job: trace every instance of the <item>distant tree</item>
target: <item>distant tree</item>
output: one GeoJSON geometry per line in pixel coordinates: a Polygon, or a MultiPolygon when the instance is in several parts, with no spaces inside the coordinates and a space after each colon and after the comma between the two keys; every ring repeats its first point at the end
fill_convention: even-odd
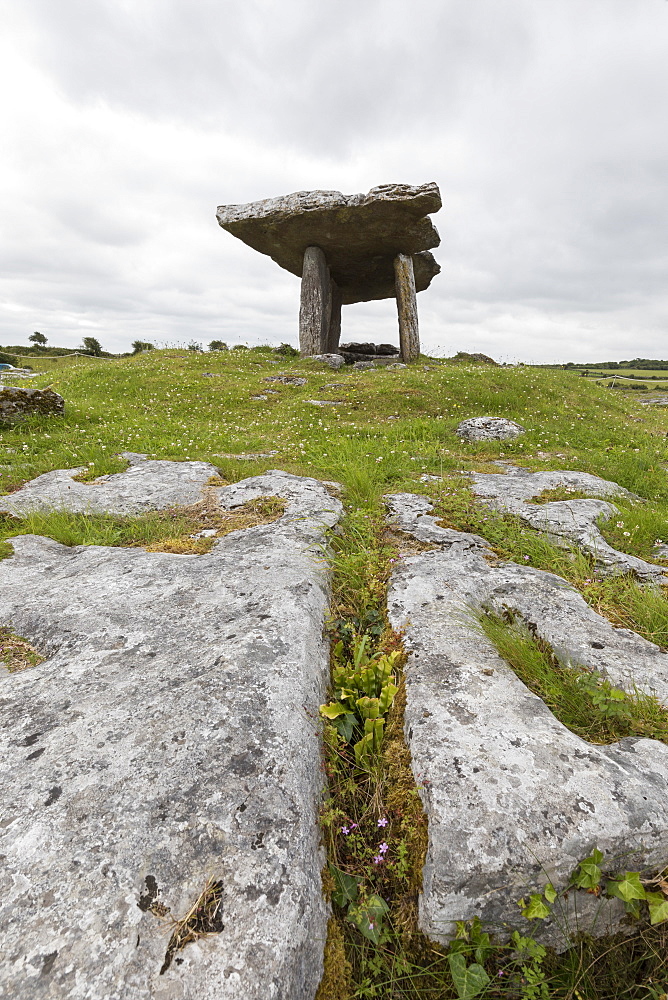
{"type": "Polygon", "coordinates": [[[102,349],[98,340],[93,337],[83,337],[83,348],[86,352],[95,356],[100,356],[102,353],[102,349]]]}
{"type": "Polygon", "coordinates": [[[137,339],[132,345],[132,353],[135,354],[154,349],[155,345],[149,342],[143,342],[137,339]]]}
{"type": "Polygon", "coordinates": [[[192,341],[187,345],[187,349],[194,352],[202,352],[202,346],[199,342],[192,341]]]}
{"type": "Polygon", "coordinates": [[[225,351],[229,349],[226,343],[220,340],[214,340],[209,343],[208,348],[211,351],[225,351]]]}
{"type": "Polygon", "coordinates": [[[40,346],[46,345],[47,341],[47,337],[41,333],[36,331],[28,338],[30,342],[40,346]]]}

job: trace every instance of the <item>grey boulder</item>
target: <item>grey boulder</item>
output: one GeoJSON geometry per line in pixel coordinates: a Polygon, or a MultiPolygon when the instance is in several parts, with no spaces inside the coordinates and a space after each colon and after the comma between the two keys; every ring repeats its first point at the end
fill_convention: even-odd
{"type": "Polygon", "coordinates": [[[38,415],[59,416],[64,414],[65,402],[63,397],[50,388],[42,389],[0,385],[0,423],[17,423],[29,416],[38,415]]]}
{"type": "Polygon", "coordinates": [[[469,441],[506,440],[516,439],[525,432],[525,428],[519,424],[509,419],[487,416],[481,416],[467,419],[459,423],[454,432],[462,439],[469,441]]]}

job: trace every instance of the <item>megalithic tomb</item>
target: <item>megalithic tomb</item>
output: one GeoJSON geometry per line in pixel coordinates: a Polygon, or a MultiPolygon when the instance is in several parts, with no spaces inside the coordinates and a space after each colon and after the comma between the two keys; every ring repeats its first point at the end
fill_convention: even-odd
{"type": "Polygon", "coordinates": [[[341,330],[341,305],[364,301],[396,297],[399,326],[399,347],[405,363],[418,357],[420,349],[416,293],[427,288],[440,268],[430,251],[440,244],[440,237],[429,216],[441,208],[440,192],[435,182],[417,186],[390,184],[374,187],[366,194],[345,195],[335,191],[305,191],[246,204],[218,206],[217,218],[221,227],[302,279],[299,327],[300,350],[303,356],[337,352],[341,330]]]}

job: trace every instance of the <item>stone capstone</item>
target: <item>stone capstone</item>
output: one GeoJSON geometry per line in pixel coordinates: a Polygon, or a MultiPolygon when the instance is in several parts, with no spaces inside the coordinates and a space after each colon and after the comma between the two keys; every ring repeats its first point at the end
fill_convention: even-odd
{"type": "Polygon", "coordinates": [[[64,414],[65,406],[64,398],[53,390],[48,388],[44,389],[0,385],[0,423],[14,423],[19,422],[29,416],[38,415],[60,416],[64,414]]]}
{"type": "Polygon", "coordinates": [[[525,428],[513,421],[503,418],[484,416],[471,418],[463,421],[456,427],[455,432],[462,440],[474,441],[497,440],[507,440],[514,439],[525,433],[525,428]]]}
{"type": "Polygon", "coordinates": [[[333,282],[340,291],[343,304],[395,296],[394,260],[398,253],[412,257],[416,291],[426,289],[440,268],[429,251],[440,244],[440,238],[428,215],[441,209],[441,199],[437,184],[430,183],[419,186],[388,184],[373,188],[366,194],[345,195],[336,191],[305,191],[246,204],[220,206],[216,213],[220,226],[256,250],[269,256],[282,267],[301,278],[306,248],[317,246],[324,252],[333,282]]]}
{"type": "MultiPolygon", "coordinates": [[[[201,557],[98,546],[68,547],[32,534],[13,539],[14,555],[0,562],[0,620],[49,655],[39,666],[1,678],[2,783],[0,924],[3,938],[0,995],[15,1000],[238,1000],[313,1000],[320,979],[328,913],[319,877],[324,860],[317,818],[322,789],[318,711],[328,685],[328,646],[322,632],[328,597],[328,569],[321,555],[327,532],[343,510],[319,482],[274,471],[215,491],[226,510],[261,496],[283,496],[289,504],[279,521],[230,533],[201,557]],[[212,879],[223,896],[217,929],[165,960],[174,920],[186,914],[212,879]]],[[[172,488],[164,463],[153,463],[153,478],[172,488]]]]}
{"type": "Polygon", "coordinates": [[[125,472],[100,477],[93,482],[78,482],[73,477],[87,470],[86,467],[52,471],[39,476],[11,494],[0,497],[0,510],[20,517],[32,512],[60,509],[86,513],[96,512],[120,515],[133,515],[148,511],[196,503],[203,499],[203,490],[211,476],[219,475],[216,467],[206,462],[175,462],[159,460],[147,460],[145,456],[133,453],[122,453],[131,465],[125,472]]]}
{"type": "Polygon", "coordinates": [[[508,562],[500,563],[481,537],[438,527],[427,497],[400,494],[388,497],[392,525],[437,549],[402,558],[391,579],[387,609],[392,627],[404,630],[407,651],[405,731],[416,779],[428,819],[429,840],[420,905],[420,927],[431,938],[445,943],[455,935],[455,921],[478,917],[502,938],[514,929],[561,949],[569,946],[568,932],[603,935],[619,929],[625,914],[618,900],[604,900],[574,890],[547,921],[528,921],[521,916],[516,900],[551,881],[558,890],[564,889],[575,866],[597,846],[609,862],[623,870],[661,869],[668,860],[668,746],[657,741],[633,737],[605,747],[588,743],[571,733],[516,676],[474,622],[474,612],[512,610],[547,642],[561,661],[597,670],[626,689],[636,686],[668,698],[668,656],[632,632],[611,628],[562,578],[508,562]]]}
{"type": "Polygon", "coordinates": [[[640,501],[640,499],[616,483],[574,470],[541,471],[533,473],[518,467],[508,467],[506,474],[470,473],[474,492],[487,506],[500,511],[514,514],[537,530],[546,532],[555,543],[569,546],[574,544],[594,556],[600,571],[614,574],[631,572],[643,580],[660,583],[668,583],[664,568],[613,548],[604,539],[597,525],[598,518],[608,519],[620,513],[614,504],[602,500],[576,499],[538,504],[529,502],[545,490],[563,486],[581,492],[588,492],[595,496],[622,496],[640,501]]]}

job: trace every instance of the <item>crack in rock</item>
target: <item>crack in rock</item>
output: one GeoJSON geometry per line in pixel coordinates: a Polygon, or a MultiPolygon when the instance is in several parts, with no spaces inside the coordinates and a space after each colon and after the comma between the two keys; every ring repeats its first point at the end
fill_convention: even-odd
{"type": "Polygon", "coordinates": [[[438,527],[428,498],[400,493],[387,498],[392,525],[439,549],[402,559],[390,582],[387,611],[393,628],[405,629],[407,698],[405,729],[415,774],[429,822],[429,843],[420,908],[420,926],[429,937],[444,943],[454,935],[454,921],[478,916],[503,934],[515,927],[561,949],[567,946],[564,924],[583,929],[600,936],[618,928],[625,911],[613,900],[603,902],[588,894],[570,893],[563,913],[537,927],[520,916],[517,898],[549,881],[563,889],[577,863],[597,846],[627,870],[666,865],[668,858],[668,746],[646,738],[627,738],[607,747],[589,744],[569,731],[517,676],[467,618],[469,608],[514,609],[550,643],[559,659],[597,669],[616,684],[653,691],[668,703],[668,655],[628,630],[615,629],[593,612],[567,582],[554,575],[512,563],[489,564],[490,549],[481,537],[438,527]]]}

